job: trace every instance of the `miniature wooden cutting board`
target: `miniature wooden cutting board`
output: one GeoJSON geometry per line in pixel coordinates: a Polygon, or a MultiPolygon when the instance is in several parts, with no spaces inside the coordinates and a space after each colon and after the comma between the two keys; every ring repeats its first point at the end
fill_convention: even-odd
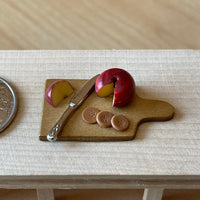
{"type": "MultiPolygon", "coordinates": [[[[139,124],[143,122],[150,121],[164,121],[169,120],[173,117],[174,113],[174,107],[166,102],[155,100],[149,100],[141,98],[137,95],[137,86],[136,89],[136,93],[133,101],[124,107],[117,108],[112,106],[112,102],[113,96],[102,98],[98,97],[94,91],[83,103],[71,116],[65,126],[62,133],[57,140],[60,141],[110,141],[131,140],[135,137],[139,124]],[[82,120],[82,112],[86,107],[90,107],[92,106],[105,111],[109,111],[115,114],[122,114],[128,119],[130,123],[129,128],[125,131],[119,132],[112,128],[102,128],[97,125],[99,124],[88,124],[82,120]]],[[[88,80],[80,80],[71,79],[67,80],[71,85],[74,89],[74,93],[70,96],[65,99],[55,108],[49,105],[46,101],[44,96],[43,113],[41,125],[41,129],[39,139],[43,141],[47,141],[46,136],[48,132],[62,114],[68,105],[70,99],[84,84],[88,80]]],[[[45,91],[51,83],[57,80],[53,79],[47,79],[46,82],[45,91]]]]}

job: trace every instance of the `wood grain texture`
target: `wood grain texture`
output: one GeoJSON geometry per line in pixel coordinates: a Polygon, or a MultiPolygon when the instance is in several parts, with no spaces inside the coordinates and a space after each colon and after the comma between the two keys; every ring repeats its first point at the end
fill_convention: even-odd
{"type": "MultiPolygon", "coordinates": [[[[88,141],[92,142],[97,141],[120,141],[133,140],[136,135],[137,130],[140,124],[144,122],[153,121],[166,121],[172,119],[174,112],[174,107],[166,102],[156,100],[144,99],[140,97],[135,93],[133,100],[126,106],[117,108],[112,106],[113,94],[105,98],[99,98],[94,91],[75,112],[71,115],[66,124],[63,130],[61,135],[58,136],[58,141],[88,141]],[[82,120],[82,114],[83,110],[88,107],[93,107],[97,108],[101,111],[108,111],[116,115],[124,115],[129,121],[129,128],[125,131],[121,132],[116,130],[112,128],[102,128],[96,124],[90,125],[86,123],[82,120]]],[[[83,87],[87,80],[73,79],[65,80],[71,84],[74,89],[74,94],[62,101],[58,107],[53,107],[46,101],[45,96],[45,92],[50,85],[54,82],[59,80],[51,79],[47,79],[45,85],[45,89],[44,93],[42,122],[41,123],[40,140],[47,141],[47,134],[51,129],[66,109],[72,96],[83,87]]]]}
{"type": "Polygon", "coordinates": [[[175,175],[183,176],[183,181],[187,176],[194,175],[198,180],[199,176],[200,154],[199,146],[200,136],[200,115],[199,111],[200,107],[199,99],[200,95],[200,63],[200,51],[185,50],[175,51],[148,51],[142,50],[138,51],[118,50],[111,51],[0,51],[0,66],[1,76],[10,82],[16,89],[17,94],[19,98],[19,109],[16,117],[12,124],[0,136],[0,156],[1,164],[0,169],[1,179],[7,175],[11,177],[11,181],[15,176],[27,176],[32,177],[41,175],[70,176],[74,177],[82,175],[89,177],[92,175],[118,176],[119,175],[136,176],[140,178],[144,175],[151,176],[156,179],[162,175],[164,176],[175,175]],[[128,71],[134,77],[138,90],[138,95],[144,98],[155,99],[166,101],[173,105],[176,110],[175,117],[170,121],[164,123],[145,123],[138,129],[138,133],[134,141],[107,143],[68,142],[52,143],[42,142],[38,139],[42,114],[44,87],[44,83],[46,79],[87,79],[111,67],[121,67],[128,71]]]}
{"type": "MultiPolygon", "coordinates": [[[[143,190],[131,189],[111,189],[113,190],[103,189],[77,190],[73,189],[75,190],[55,190],[55,194],[56,200],[64,200],[68,199],[73,200],[103,200],[107,199],[112,200],[122,200],[120,199],[129,200],[141,200],[142,198],[143,190]]],[[[179,190],[176,189],[172,190],[164,190],[164,192],[162,200],[198,200],[200,197],[200,190],[179,190]]],[[[0,195],[3,200],[14,200],[12,199],[19,200],[25,199],[28,200],[37,200],[36,194],[36,190],[18,190],[0,189],[0,195]]]]}
{"type": "Polygon", "coordinates": [[[181,48],[200,49],[200,43],[199,37],[200,33],[200,4],[198,0],[169,0],[171,1],[161,0],[103,0],[100,1],[96,0],[67,0],[44,0],[42,1],[38,0],[30,1],[22,0],[18,1],[8,0],[0,1],[0,49],[133,49],[140,48],[161,49],[165,48],[174,49],[181,48]]]}
{"type": "Polygon", "coordinates": [[[157,175],[152,175],[140,176],[142,175],[135,176],[113,175],[87,175],[83,176],[79,175],[65,175],[60,176],[56,175],[36,176],[0,176],[0,188],[13,189],[33,189],[37,188],[42,189],[137,189],[152,188],[157,189],[161,188],[170,189],[200,189],[200,182],[198,176],[192,176],[188,175],[182,176],[171,176],[167,175],[163,176],[157,175]]]}
{"type": "Polygon", "coordinates": [[[158,189],[152,188],[148,188],[144,190],[143,200],[161,200],[162,198],[164,189],[160,188],[158,189]]]}
{"type": "Polygon", "coordinates": [[[49,190],[51,189],[37,189],[37,199],[40,200],[55,200],[54,193],[53,189],[49,190]]]}

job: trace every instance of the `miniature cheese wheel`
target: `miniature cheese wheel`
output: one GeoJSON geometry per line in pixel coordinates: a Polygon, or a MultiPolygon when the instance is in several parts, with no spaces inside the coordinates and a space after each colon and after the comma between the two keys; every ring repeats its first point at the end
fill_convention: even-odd
{"type": "Polygon", "coordinates": [[[106,111],[102,111],[98,113],[96,117],[97,122],[99,125],[100,126],[105,128],[110,127],[111,127],[111,119],[113,116],[114,115],[110,112],[106,111]]]}
{"type": "Polygon", "coordinates": [[[96,108],[92,107],[88,107],[84,109],[82,113],[82,119],[86,122],[90,124],[92,124],[96,123],[96,116],[99,111],[100,113],[100,110],[96,108]]]}
{"type": "Polygon", "coordinates": [[[127,129],[129,126],[129,122],[127,118],[122,115],[114,115],[111,120],[112,127],[117,130],[119,131],[123,131],[127,129]]]}

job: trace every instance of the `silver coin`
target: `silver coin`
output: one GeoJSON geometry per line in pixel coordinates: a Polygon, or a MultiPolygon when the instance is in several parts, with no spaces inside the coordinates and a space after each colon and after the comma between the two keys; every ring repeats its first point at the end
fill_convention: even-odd
{"type": "Polygon", "coordinates": [[[11,123],[15,116],[17,111],[17,106],[18,106],[16,94],[12,87],[11,86],[8,82],[1,78],[0,79],[0,132],[1,132],[7,128],[10,123],[11,123]]]}

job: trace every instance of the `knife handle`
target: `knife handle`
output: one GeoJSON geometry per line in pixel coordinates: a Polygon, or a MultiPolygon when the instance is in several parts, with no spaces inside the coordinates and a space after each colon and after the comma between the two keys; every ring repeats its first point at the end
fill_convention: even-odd
{"type": "Polygon", "coordinates": [[[66,110],[58,120],[54,126],[50,129],[47,135],[47,140],[51,142],[56,141],[59,134],[61,134],[62,131],[69,117],[74,110],[75,110],[76,106],[75,104],[71,102],[66,110]]]}

